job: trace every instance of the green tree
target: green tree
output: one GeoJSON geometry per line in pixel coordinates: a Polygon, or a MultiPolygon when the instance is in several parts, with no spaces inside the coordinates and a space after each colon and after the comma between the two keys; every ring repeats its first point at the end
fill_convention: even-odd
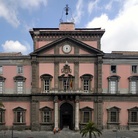
{"type": "Polygon", "coordinates": [[[96,127],[95,123],[91,122],[90,122],[86,124],[84,128],[80,131],[80,135],[81,133],[83,138],[83,136],[87,136],[87,134],[89,134],[89,138],[93,138],[92,137],[93,134],[95,138],[97,138],[97,134],[98,136],[102,135],[102,132],[96,127]]]}

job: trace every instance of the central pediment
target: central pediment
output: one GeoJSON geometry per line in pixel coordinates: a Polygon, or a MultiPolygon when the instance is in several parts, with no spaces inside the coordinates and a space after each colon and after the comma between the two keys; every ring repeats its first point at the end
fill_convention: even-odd
{"type": "Polygon", "coordinates": [[[88,45],[88,44],[71,37],[63,37],[65,38],[61,38],[52,42],[41,47],[34,51],[35,52],[30,53],[31,56],[35,55],[40,56],[52,56],[50,55],[57,56],[68,56],[75,55],[73,56],[77,55],[81,56],[82,55],[88,56],[97,55],[103,55],[104,53],[100,50],[90,45],[88,45]]]}

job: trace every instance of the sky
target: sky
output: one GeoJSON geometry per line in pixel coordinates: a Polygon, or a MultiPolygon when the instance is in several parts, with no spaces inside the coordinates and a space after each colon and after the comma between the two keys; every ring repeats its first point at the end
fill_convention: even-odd
{"type": "Polygon", "coordinates": [[[0,0],[0,52],[22,52],[22,54],[27,55],[33,51],[33,42],[31,37],[28,31],[33,28],[58,28],[61,20],[64,21],[74,21],[76,28],[95,28],[100,27],[106,30],[101,40],[101,50],[106,53],[109,53],[113,51],[138,51],[138,0],[0,0]],[[67,18],[64,10],[67,3],[69,7],[69,14],[67,18]]]}

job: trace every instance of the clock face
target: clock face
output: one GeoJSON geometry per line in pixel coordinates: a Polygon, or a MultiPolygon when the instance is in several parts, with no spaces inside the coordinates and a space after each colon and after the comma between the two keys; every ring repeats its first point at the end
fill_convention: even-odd
{"type": "Polygon", "coordinates": [[[63,50],[65,53],[69,53],[71,50],[71,46],[67,44],[63,46],[63,50]]]}

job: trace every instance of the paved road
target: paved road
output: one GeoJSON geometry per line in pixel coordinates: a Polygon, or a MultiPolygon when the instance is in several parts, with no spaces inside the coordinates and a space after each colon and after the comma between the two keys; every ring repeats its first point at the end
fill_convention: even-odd
{"type": "MultiPolygon", "coordinates": [[[[65,129],[64,129],[58,133],[54,134],[52,133],[54,132],[48,131],[49,132],[43,131],[38,132],[34,131],[33,132],[31,131],[14,131],[13,133],[13,137],[12,137],[12,133],[11,130],[5,131],[0,131],[0,138],[77,138],[82,138],[80,134],[78,133],[80,132],[76,132],[65,129]]],[[[108,130],[104,130],[102,133],[104,134],[99,138],[138,138],[138,132],[132,131],[122,131],[114,132],[110,130],[110,131],[108,130]]],[[[85,137],[88,138],[88,137],[89,136],[85,137]]]]}

